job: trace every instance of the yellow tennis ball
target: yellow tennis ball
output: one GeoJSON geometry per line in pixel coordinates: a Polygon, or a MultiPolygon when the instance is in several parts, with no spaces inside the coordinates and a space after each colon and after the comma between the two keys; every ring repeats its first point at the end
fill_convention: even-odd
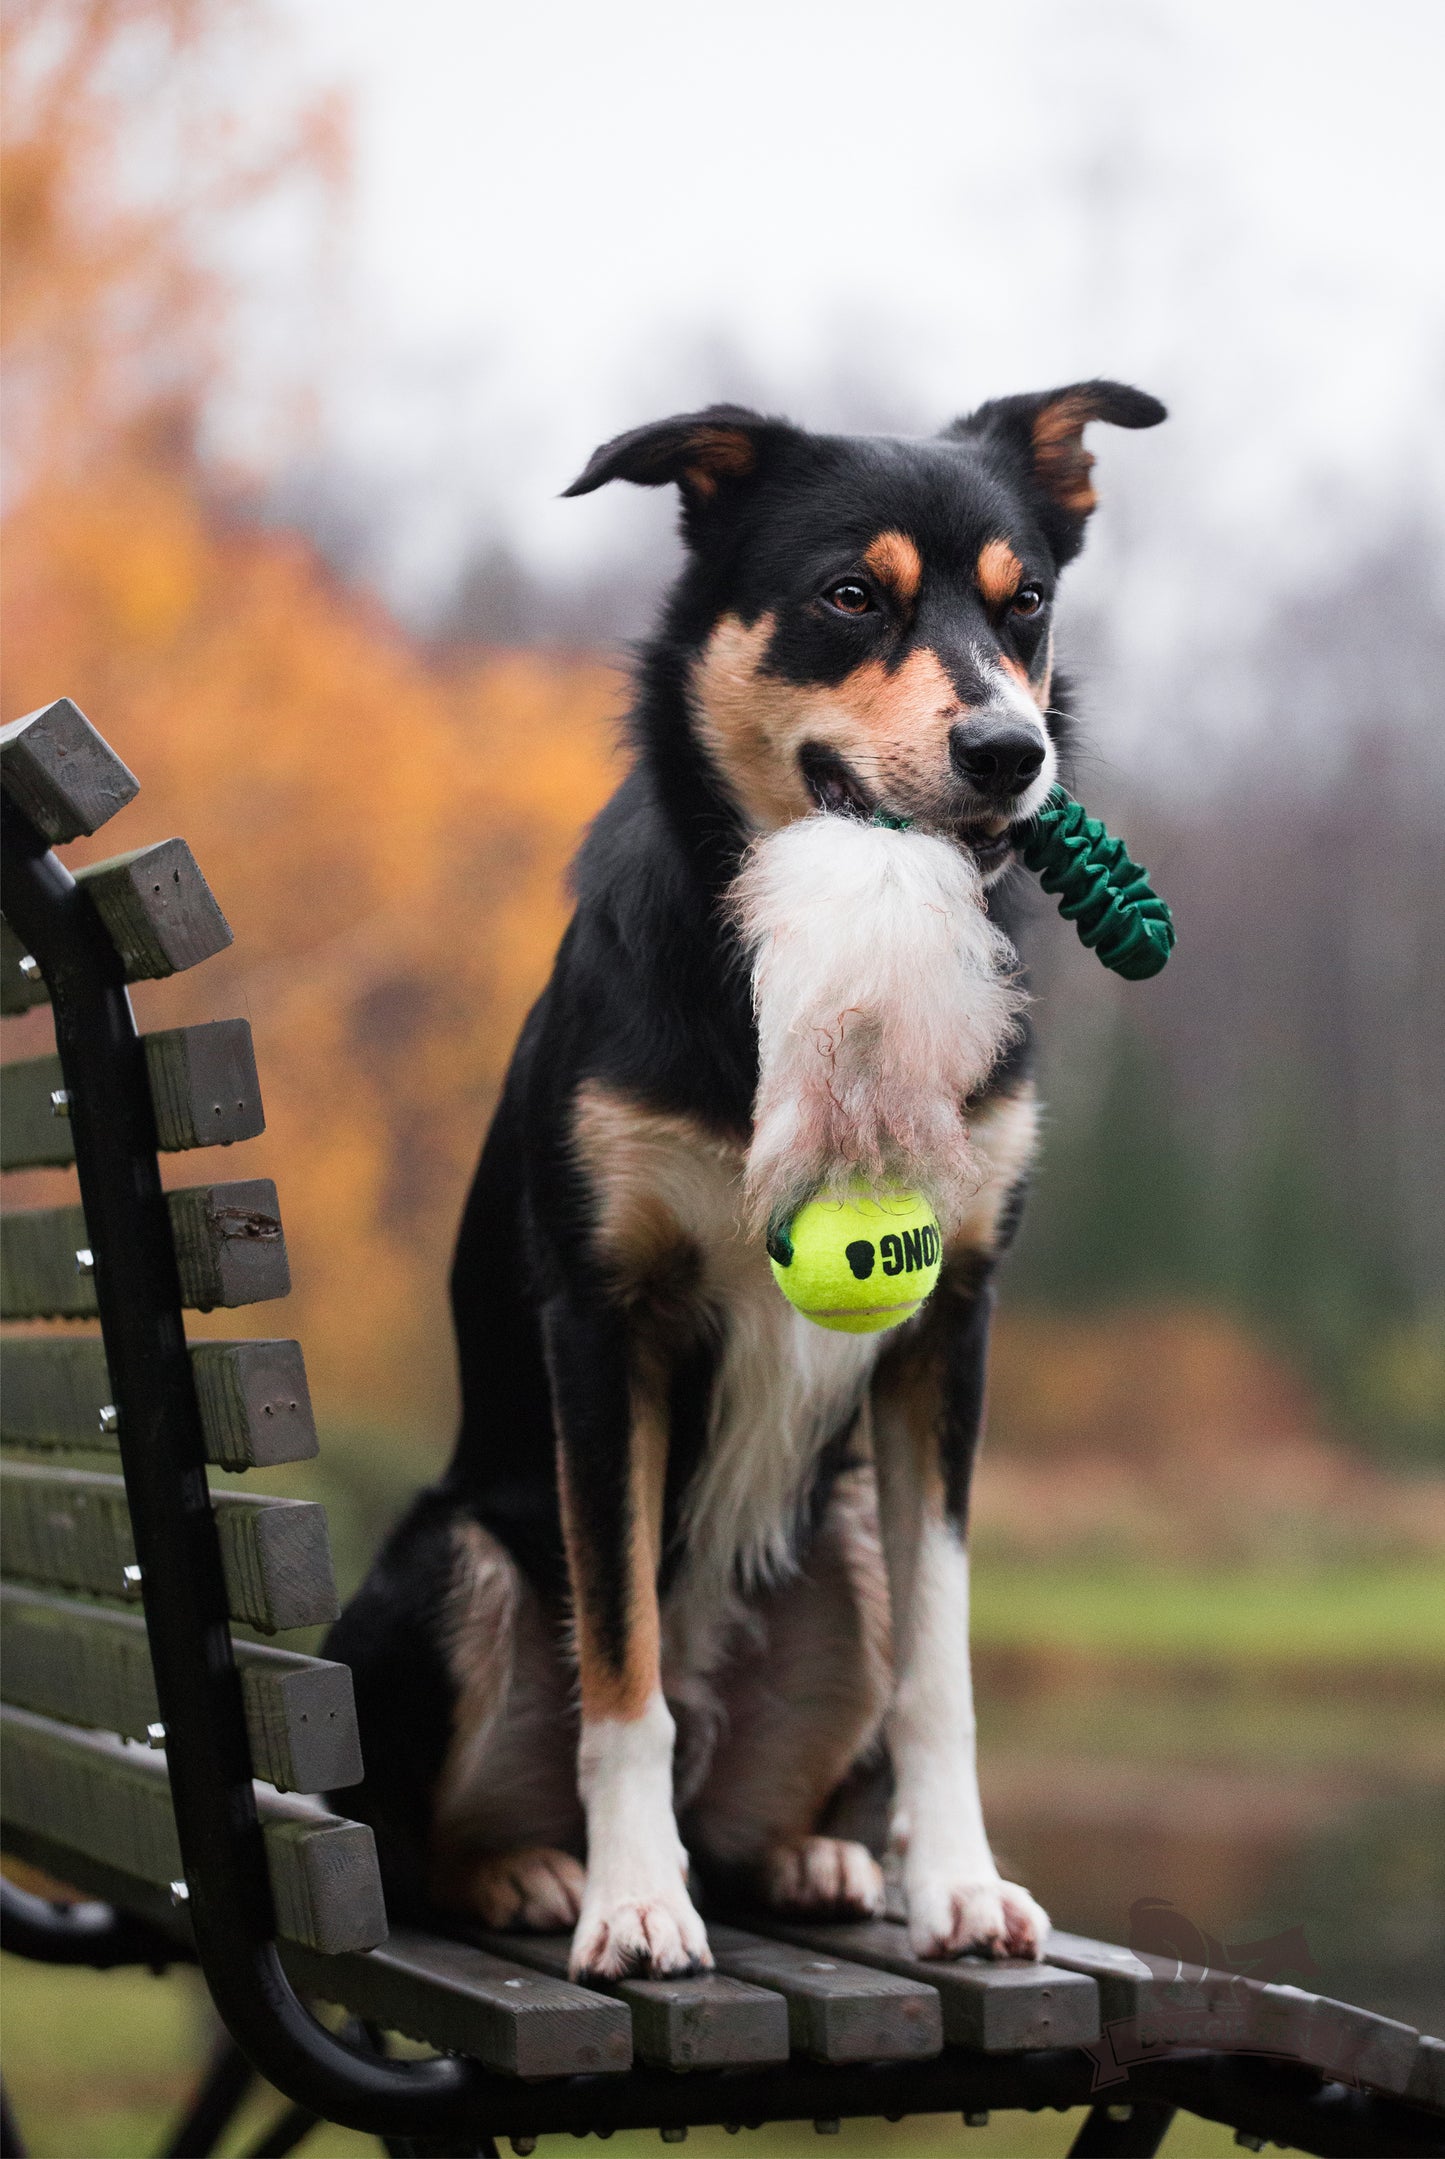
{"type": "Polygon", "coordinates": [[[787,1300],[808,1319],[829,1330],[864,1334],[897,1326],[916,1312],[935,1286],[941,1267],[941,1238],[935,1213],[922,1194],[890,1191],[875,1194],[859,1188],[843,1198],[820,1198],[804,1203],[787,1226],[769,1233],[768,1252],[773,1275],[787,1300]]]}

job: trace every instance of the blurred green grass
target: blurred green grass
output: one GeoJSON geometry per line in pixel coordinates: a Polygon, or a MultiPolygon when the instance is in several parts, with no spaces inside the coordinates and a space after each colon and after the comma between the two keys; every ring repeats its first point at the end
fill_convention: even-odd
{"type": "Polygon", "coordinates": [[[974,1571],[972,1618],[974,1639],[981,1647],[1062,1649],[1105,1656],[1129,1655],[1164,1663],[1174,1660],[1253,1666],[1305,1665],[1338,1670],[1387,1664],[1415,1669],[1445,1667],[1445,1606],[1439,1566],[1420,1561],[1376,1561],[1366,1568],[1331,1565],[1188,1571],[1136,1565],[1105,1568],[1070,1561],[1051,1565],[984,1556],[974,1571]]]}
{"type": "MultiPolygon", "coordinates": [[[[1074,1551],[1030,1560],[991,1545],[985,1530],[973,1572],[973,1636],[980,1649],[1066,1651],[1076,1657],[1147,1662],[1159,1667],[1211,1665],[1244,1673],[1312,1667],[1322,1679],[1347,1677],[1388,1665],[1413,1676],[1445,1669],[1445,1607],[1436,1558],[1373,1554],[1365,1564],[1319,1552],[1261,1565],[1216,1560],[1191,1568],[1152,1561],[1144,1550],[1124,1558],[1074,1551]]],[[[391,1432],[343,1427],[324,1430],[318,1459],[265,1472],[265,1488],[290,1496],[319,1499],[327,1508],[340,1591],[344,1600],[361,1580],[380,1539],[419,1486],[443,1468],[442,1450],[391,1432]]],[[[216,1482],[241,1490],[240,1480],[217,1476],[216,1482]]]]}
{"type": "MultiPolygon", "coordinates": [[[[102,1974],[50,1969],[8,1959],[0,1966],[7,2083],[32,2159],[137,2159],[157,2149],[197,2070],[212,2031],[200,1985],[193,1973],[174,1973],[160,1979],[123,1972],[102,1974]]],[[[795,2159],[798,2154],[838,2150],[920,2159],[963,2152],[971,2159],[1044,2159],[1067,2151],[1083,2114],[997,2114],[985,2128],[964,2131],[954,2116],[923,2116],[893,2126],[872,2120],[843,2123],[838,2139],[819,2145],[809,2124],[779,2124],[733,2139],[720,2130],[693,2130],[687,2148],[699,2158],[795,2159]]],[[[1230,2130],[1181,2116],[1163,2147],[1168,2159],[1212,2159],[1235,2150],[1230,2130]]],[[[301,2148],[315,2159],[358,2159],[381,2149],[374,2139],[329,2126],[316,2132],[301,2148]]],[[[277,2094],[255,2096],[221,2149],[228,2156],[246,2151],[283,2104],[277,2094]]],[[[616,2135],[608,2144],[610,2159],[641,2159],[663,2149],[654,2133],[616,2135]]],[[[576,2148],[571,2137],[541,2139],[541,2159],[555,2159],[576,2148]]]]}

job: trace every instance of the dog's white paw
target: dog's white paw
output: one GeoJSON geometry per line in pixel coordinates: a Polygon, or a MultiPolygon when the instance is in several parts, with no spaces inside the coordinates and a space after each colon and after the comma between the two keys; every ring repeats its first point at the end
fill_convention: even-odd
{"type": "Polygon", "coordinates": [[[583,1904],[585,1872],[574,1856],[549,1847],[526,1847],[478,1858],[457,1881],[453,1898],[487,1926],[498,1929],[549,1932],[574,1926],[583,1904]]]}
{"type": "Polygon", "coordinates": [[[573,1979],[677,1975],[713,1966],[704,1926],[680,1878],[673,1887],[630,1897],[586,1894],[571,1948],[570,1971],[573,1979]]]}
{"type": "Polygon", "coordinates": [[[1025,1889],[995,1877],[962,1883],[941,1878],[910,1881],[908,1898],[910,1943],[916,1955],[926,1958],[956,1957],[966,1953],[997,1959],[1041,1960],[1049,1930],[1049,1917],[1025,1889]]]}
{"type": "Polygon", "coordinates": [[[761,1889],[769,1907],[782,1912],[840,1918],[868,1918],[881,1914],[884,1904],[884,1882],[881,1868],[866,1847],[857,1842],[825,1836],[807,1836],[773,1848],[763,1863],[761,1889]]]}

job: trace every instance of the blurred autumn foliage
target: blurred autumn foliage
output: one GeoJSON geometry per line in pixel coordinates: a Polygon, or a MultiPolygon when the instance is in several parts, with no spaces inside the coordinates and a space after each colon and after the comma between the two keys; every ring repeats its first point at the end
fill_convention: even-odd
{"type": "Polygon", "coordinates": [[[195,451],[206,399],[221,367],[228,288],[200,241],[231,209],[323,176],[337,156],[337,114],[299,112],[261,159],[227,107],[216,64],[254,9],[194,0],[78,0],[10,11],[4,168],[6,373],[12,485],[4,532],[4,712],[17,715],[62,692],[75,698],[143,779],[140,801],[88,848],[98,855],[177,831],[193,846],[237,933],[234,954],[195,975],[138,994],[152,1025],[245,1010],[253,1022],[267,1111],[267,1136],[206,1167],[210,1175],[274,1174],[281,1191],[297,1292],[276,1323],[300,1334],[323,1412],[405,1431],[435,1429],[451,1393],[443,1277],[458,1206],[493,1091],[525,1008],[543,979],[564,918],[563,871],[581,824],[609,791],[617,682],[603,665],[519,655],[438,661],[406,638],[377,605],[343,588],[303,542],[248,517],[243,487],[226,487],[195,451]],[[136,95],[158,112],[186,102],[200,88],[176,151],[193,182],[184,209],[122,196],[136,95]]]}

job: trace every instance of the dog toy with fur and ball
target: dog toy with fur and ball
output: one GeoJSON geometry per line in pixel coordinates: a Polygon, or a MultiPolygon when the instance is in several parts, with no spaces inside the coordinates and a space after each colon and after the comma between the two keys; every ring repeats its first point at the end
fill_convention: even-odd
{"type": "MultiPolygon", "coordinates": [[[[941,1263],[941,1239],[936,1216],[924,1195],[895,1189],[879,1192],[857,1182],[843,1197],[816,1197],[770,1229],[766,1245],[774,1277],[787,1300],[808,1319],[828,1329],[857,1333],[878,1332],[899,1325],[919,1309],[937,1282],[941,1263]]],[[[1020,856],[1103,964],[1127,979],[1146,980],[1164,967],[1176,942],[1171,913],[1117,839],[1061,787],[1055,787],[1039,812],[1020,828],[1016,842],[1020,856]]],[[[911,820],[878,812],[872,822],[895,831],[909,831],[911,820]]]]}
{"type": "Polygon", "coordinates": [[[939,1279],[942,1252],[939,1226],[931,1205],[921,1194],[896,1191],[873,1193],[859,1185],[841,1198],[815,1197],[800,1208],[786,1226],[775,1226],[768,1236],[767,1248],[773,1275],[788,1301],[810,1321],[829,1330],[853,1333],[879,1332],[901,1324],[918,1310],[939,1279]]]}

